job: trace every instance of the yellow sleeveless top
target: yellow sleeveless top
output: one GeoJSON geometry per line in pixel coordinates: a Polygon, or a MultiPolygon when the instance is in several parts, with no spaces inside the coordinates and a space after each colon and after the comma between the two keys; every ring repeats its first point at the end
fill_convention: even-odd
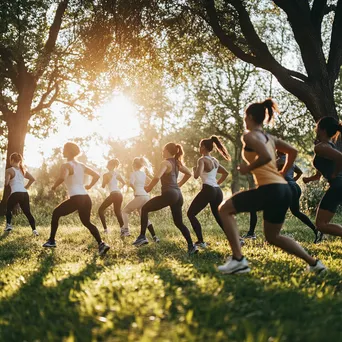
{"type": "MultiPolygon", "coordinates": [[[[287,182],[277,169],[275,148],[270,138],[269,139],[266,135],[264,136],[268,139],[266,143],[266,147],[272,156],[272,160],[266,164],[251,171],[253,175],[254,180],[257,186],[260,186],[270,184],[287,184],[287,182]]],[[[242,158],[247,162],[245,163],[250,164],[257,158],[257,154],[252,150],[246,146],[245,146],[242,152],[242,158]]]]}

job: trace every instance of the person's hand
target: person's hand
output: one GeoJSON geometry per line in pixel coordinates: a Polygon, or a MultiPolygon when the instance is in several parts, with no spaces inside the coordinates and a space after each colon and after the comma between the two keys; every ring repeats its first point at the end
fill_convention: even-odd
{"type": "Polygon", "coordinates": [[[149,193],[151,190],[152,189],[148,186],[145,186],[144,188],[147,193],[149,193]]]}
{"type": "Polygon", "coordinates": [[[90,190],[91,188],[91,186],[90,185],[86,185],[85,188],[86,190],[90,190]]]}
{"type": "Polygon", "coordinates": [[[248,165],[244,164],[242,164],[238,166],[237,169],[242,175],[245,175],[250,172],[249,169],[248,165]]]}

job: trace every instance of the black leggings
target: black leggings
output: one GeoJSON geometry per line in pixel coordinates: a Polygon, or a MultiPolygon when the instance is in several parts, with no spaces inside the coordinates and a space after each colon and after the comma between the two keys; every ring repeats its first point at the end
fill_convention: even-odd
{"type": "Polygon", "coordinates": [[[11,225],[12,216],[12,212],[14,208],[17,204],[19,204],[24,214],[27,218],[32,229],[32,230],[36,230],[35,220],[31,213],[30,208],[29,200],[29,196],[27,192],[14,192],[9,196],[7,204],[6,218],[6,222],[11,225]]]}
{"type": "MultiPolygon", "coordinates": [[[[290,188],[291,192],[291,202],[290,207],[289,207],[292,214],[300,220],[306,225],[316,234],[317,234],[317,230],[315,226],[312,222],[305,214],[300,211],[300,204],[299,200],[301,196],[301,189],[297,183],[295,182],[291,182],[291,180],[288,184],[290,188]]],[[[253,234],[254,233],[257,220],[256,212],[252,212],[251,215],[249,234],[253,234]]]]}
{"type": "Polygon", "coordinates": [[[199,192],[192,202],[188,210],[187,215],[196,234],[198,242],[203,242],[203,238],[201,225],[195,215],[199,214],[209,203],[211,208],[212,213],[220,227],[223,228],[222,222],[219,216],[218,208],[223,199],[223,194],[220,187],[215,187],[205,184],[203,184],[202,190],[199,192]]]}
{"type": "Polygon", "coordinates": [[[89,229],[90,232],[99,244],[102,242],[99,232],[96,226],[90,222],[90,218],[92,203],[89,195],[76,195],[71,197],[67,200],[61,203],[59,206],[54,209],[52,217],[51,226],[51,231],[49,240],[54,242],[56,233],[58,226],[59,218],[63,216],[67,216],[77,210],[81,221],[84,226],[89,229]]]}
{"type": "Polygon", "coordinates": [[[183,197],[181,191],[176,189],[170,189],[162,192],[161,196],[157,196],[148,201],[142,208],[141,215],[141,228],[140,237],[146,235],[146,231],[148,222],[148,214],[151,212],[157,211],[168,206],[170,206],[173,219],[175,225],[179,229],[186,240],[189,246],[193,245],[189,229],[184,225],[182,215],[183,197]]]}
{"type": "Polygon", "coordinates": [[[99,208],[98,211],[102,224],[105,230],[107,229],[104,212],[111,204],[113,204],[114,212],[116,216],[119,223],[120,227],[124,226],[123,218],[122,217],[121,206],[123,201],[123,197],[121,193],[122,192],[111,192],[110,194],[104,201],[99,208]]]}

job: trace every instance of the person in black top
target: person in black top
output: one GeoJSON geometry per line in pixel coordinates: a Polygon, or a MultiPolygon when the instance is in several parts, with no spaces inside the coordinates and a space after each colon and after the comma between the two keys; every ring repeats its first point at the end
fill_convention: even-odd
{"type": "Polygon", "coordinates": [[[342,124],[332,117],[323,117],[318,122],[316,127],[317,139],[318,143],[316,144],[314,149],[315,153],[313,164],[317,171],[315,175],[303,178],[304,183],[308,183],[312,181],[318,180],[323,176],[328,182],[330,186],[323,197],[319,205],[316,216],[316,225],[318,230],[323,233],[338,236],[342,236],[342,225],[333,223],[330,222],[334,216],[339,205],[342,205],[342,153],[338,151],[334,142],[342,131],[342,124]]]}
{"type": "Polygon", "coordinates": [[[182,146],[174,143],[167,143],[163,149],[163,156],[164,160],[161,163],[159,169],[155,174],[150,184],[145,187],[146,192],[150,192],[157,183],[161,180],[162,187],[160,196],[157,196],[148,201],[142,208],[141,213],[141,231],[139,236],[133,244],[138,247],[148,243],[146,236],[146,231],[148,223],[148,214],[151,212],[160,210],[165,207],[170,206],[174,223],[181,232],[188,244],[188,253],[193,254],[198,251],[197,246],[194,245],[188,228],[184,225],[182,215],[183,197],[180,188],[191,176],[191,172],[182,162],[182,157],[184,154],[182,146]],[[179,171],[184,174],[183,178],[178,182],[177,180],[179,171]]]}

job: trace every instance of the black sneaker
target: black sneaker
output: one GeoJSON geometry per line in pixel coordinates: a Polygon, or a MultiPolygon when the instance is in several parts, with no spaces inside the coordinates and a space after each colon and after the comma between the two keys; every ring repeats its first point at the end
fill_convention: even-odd
{"type": "Polygon", "coordinates": [[[254,233],[250,234],[252,233],[248,233],[242,236],[244,239],[250,239],[255,240],[256,239],[256,235],[254,233]]]}
{"type": "Polygon", "coordinates": [[[322,242],[324,235],[322,232],[318,232],[314,241],[315,244],[322,242]]]}
{"type": "Polygon", "coordinates": [[[133,245],[137,247],[139,247],[143,245],[148,244],[148,239],[144,236],[140,237],[138,237],[134,243],[133,241],[133,245]]]}
{"type": "Polygon", "coordinates": [[[198,247],[195,245],[191,246],[188,246],[188,254],[191,255],[198,253],[198,247]]]}
{"type": "Polygon", "coordinates": [[[101,244],[100,242],[99,249],[99,255],[102,256],[106,254],[110,248],[110,246],[103,242],[101,244]]]}
{"type": "Polygon", "coordinates": [[[57,242],[48,240],[47,242],[42,245],[43,247],[50,248],[54,248],[56,247],[56,243],[57,242]]]}

